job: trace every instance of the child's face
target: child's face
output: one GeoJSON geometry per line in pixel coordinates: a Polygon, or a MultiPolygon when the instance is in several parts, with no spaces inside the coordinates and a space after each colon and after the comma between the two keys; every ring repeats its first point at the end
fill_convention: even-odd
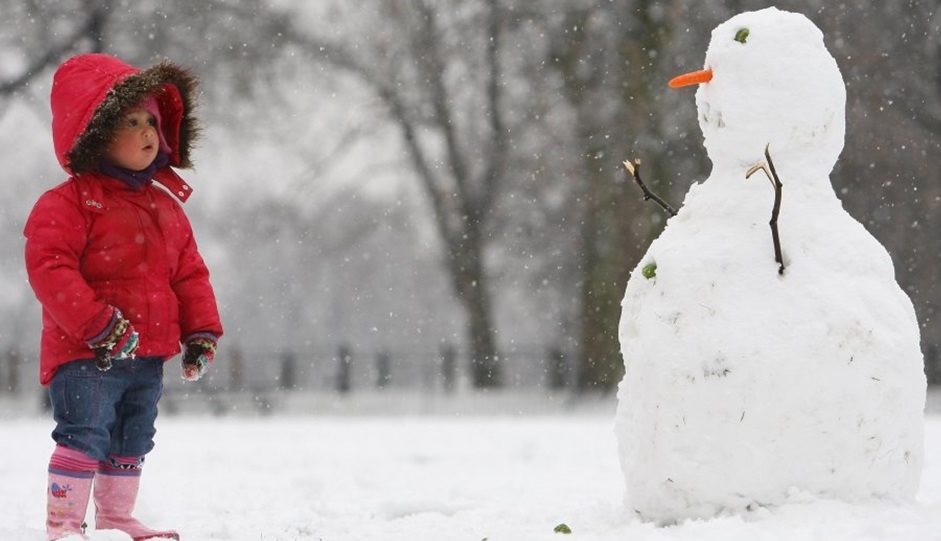
{"type": "Polygon", "coordinates": [[[157,132],[155,116],[143,109],[134,109],[123,116],[115,131],[114,138],[105,150],[104,157],[114,165],[135,171],[139,171],[148,167],[156,157],[159,149],[159,138],[157,132]]]}

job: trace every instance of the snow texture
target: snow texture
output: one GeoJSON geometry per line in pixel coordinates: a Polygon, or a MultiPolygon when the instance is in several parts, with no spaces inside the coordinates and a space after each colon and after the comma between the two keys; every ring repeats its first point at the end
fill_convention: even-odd
{"type": "MultiPolygon", "coordinates": [[[[136,516],[151,526],[177,529],[185,541],[666,541],[830,541],[941,540],[941,410],[927,417],[927,460],[918,504],[874,502],[856,505],[817,497],[805,492],[795,493],[784,506],[706,521],[696,520],[665,528],[637,520],[621,508],[623,487],[612,424],[614,401],[566,410],[535,401],[520,406],[531,414],[510,413],[517,407],[492,394],[477,401],[482,408],[500,404],[505,413],[471,414],[466,397],[457,397],[458,405],[440,401],[441,414],[351,414],[364,406],[364,397],[335,397],[340,413],[326,415],[314,412],[267,417],[232,415],[223,418],[191,413],[185,417],[163,416],[158,421],[157,447],[147,458],[136,516]],[[565,523],[574,531],[571,535],[553,533],[555,526],[565,523]]],[[[0,395],[0,539],[7,541],[44,541],[46,467],[53,448],[51,418],[37,414],[11,419],[0,395]]],[[[90,531],[90,541],[129,541],[122,533],[90,531]]],[[[386,396],[387,411],[395,411],[403,396],[386,396]]],[[[22,403],[8,405],[17,412],[27,409],[22,403]]],[[[200,402],[191,397],[186,403],[196,409],[200,402]]]]}
{"type": "Polygon", "coordinates": [[[804,16],[770,8],[735,16],[714,29],[704,63],[715,75],[695,93],[700,123],[713,169],[707,181],[692,187],[683,204],[633,272],[625,291],[619,332],[626,373],[619,389],[616,430],[629,510],[648,520],[666,523],[784,505],[798,497],[825,497],[852,503],[877,499],[911,501],[918,490],[923,460],[923,412],[926,387],[918,326],[912,304],[895,280],[892,260],[881,244],[842,208],[828,177],[843,145],[845,89],[837,64],[824,46],[822,32],[804,16]],[[746,180],[746,170],[763,160],[766,144],[783,186],[779,224],[785,270],[779,275],[769,225],[775,190],[761,170],[746,180]],[[647,278],[642,269],[655,265],[655,275],[647,278]]]}

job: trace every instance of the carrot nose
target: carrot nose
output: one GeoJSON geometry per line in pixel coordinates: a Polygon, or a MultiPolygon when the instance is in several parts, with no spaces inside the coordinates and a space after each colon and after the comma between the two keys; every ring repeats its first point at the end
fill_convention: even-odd
{"type": "Polygon", "coordinates": [[[672,88],[678,88],[695,84],[707,83],[714,77],[711,68],[701,70],[692,72],[677,76],[669,81],[668,85],[672,88]]]}

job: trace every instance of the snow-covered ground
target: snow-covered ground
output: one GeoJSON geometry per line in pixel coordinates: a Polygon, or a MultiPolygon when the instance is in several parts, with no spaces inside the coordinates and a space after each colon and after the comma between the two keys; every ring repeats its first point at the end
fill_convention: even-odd
{"type": "MultiPolygon", "coordinates": [[[[665,528],[634,521],[622,506],[623,486],[613,431],[614,402],[610,399],[579,402],[500,396],[465,398],[412,399],[413,408],[399,407],[396,414],[380,413],[382,402],[408,404],[406,397],[313,398],[283,405],[285,413],[263,416],[251,413],[218,417],[204,413],[163,416],[158,422],[157,450],[148,458],[138,516],[153,525],[177,528],[185,541],[231,540],[236,541],[388,541],[669,540],[673,541],[840,540],[941,540],[941,397],[931,394],[926,419],[926,462],[918,504],[898,506],[880,502],[857,506],[796,495],[781,508],[755,511],[751,516],[688,522],[665,528]],[[571,535],[553,531],[560,523],[570,527],[571,535]]],[[[0,399],[0,541],[44,541],[43,531],[45,470],[51,449],[52,420],[0,399]]],[[[122,534],[99,532],[91,540],[127,541],[122,534]]],[[[179,410],[198,401],[178,400],[179,410]]]]}

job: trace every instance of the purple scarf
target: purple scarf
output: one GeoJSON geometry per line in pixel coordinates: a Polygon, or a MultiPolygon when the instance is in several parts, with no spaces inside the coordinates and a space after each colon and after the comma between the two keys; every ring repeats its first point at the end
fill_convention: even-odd
{"type": "Polygon", "coordinates": [[[115,165],[104,159],[100,160],[99,170],[104,174],[122,181],[133,189],[138,190],[150,183],[156,171],[161,168],[169,164],[169,157],[167,153],[163,152],[158,152],[157,156],[151,164],[145,169],[138,171],[128,169],[115,165]]]}

